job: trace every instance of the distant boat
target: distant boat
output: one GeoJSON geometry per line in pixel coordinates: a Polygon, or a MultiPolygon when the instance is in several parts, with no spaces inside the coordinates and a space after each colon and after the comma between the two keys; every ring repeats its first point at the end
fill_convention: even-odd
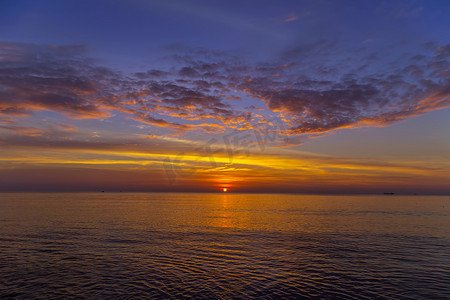
{"type": "Polygon", "coordinates": [[[384,192],[384,195],[393,195],[396,193],[390,192],[384,192]]]}

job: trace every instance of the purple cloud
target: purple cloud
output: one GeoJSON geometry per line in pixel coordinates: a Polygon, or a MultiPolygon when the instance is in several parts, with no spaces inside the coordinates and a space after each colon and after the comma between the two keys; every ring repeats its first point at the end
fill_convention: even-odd
{"type": "Polygon", "coordinates": [[[115,111],[127,114],[135,121],[155,126],[170,128],[178,132],[200,129],[208,133],[224,132],[227,126],[244,129],[266,122],[268,118],[274,116],[285,121],[289,135],[330,132],[337,129],[364,126],[384,126],[403,119],[450,106],[449,45],[431,47],[419,53],[414,53],[401,61],[392,61],[377,58],[377,54],[369,52],[354,59],[347,56],[333,56],[340,46],[335,42],[318,42],[313,44],[297,46],[285,51],[272,61],[260,62],[243,59],[240,54],[178,47],[173,57],[173,66],[165,70],[152,69],[130,74],[125,74],[99,65],[86,56],[83,46],[67,46],[63,47],[8,43],[0,43],[0,115],[25,116],[39,110],[48,110],[60,112],[69,118],[108,118],[115,111]],[[264,110],[255,106],[255,101],[265,106],[264,110]]]}

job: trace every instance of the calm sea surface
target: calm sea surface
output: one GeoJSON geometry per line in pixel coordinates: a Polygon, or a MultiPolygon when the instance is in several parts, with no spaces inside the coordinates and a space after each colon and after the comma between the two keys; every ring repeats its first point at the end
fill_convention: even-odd
{"type": "Polygon", "coordinates": [[[450,196],[340,196],[205,194],[103,194],[0,194],[0,298],[35,299],[87,298],[92,299],[206,298],[210,299],[249,298],[273,299],[284,298],[313,298],[330,299],[343,298],[366,299],[382,298],[403,299],[450,299],[450,196]]]}

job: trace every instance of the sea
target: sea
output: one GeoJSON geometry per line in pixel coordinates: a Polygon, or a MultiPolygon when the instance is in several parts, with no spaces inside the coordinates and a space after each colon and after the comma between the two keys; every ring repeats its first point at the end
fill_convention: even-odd
{"type": "Polygon", "coordinates": [[[252,194],[138,193],[1,193],[0,198],[0,299],[282,299],[450,299],[450,196],[252,194]]]}

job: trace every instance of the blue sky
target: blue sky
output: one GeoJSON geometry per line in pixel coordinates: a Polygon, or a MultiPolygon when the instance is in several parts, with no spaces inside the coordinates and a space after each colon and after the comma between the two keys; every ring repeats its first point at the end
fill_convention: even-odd
{"type": "MultiPolygon", "coordinates": [[[[154,190],[164,185],[166,190],[213,190],[226,184],[238,191],[256,191],[273,183],[267,191],[313,192],[323,190],[334,192],[352,192],[352,181],[363,178],[354,192],[373,192],[389,188],[405,191],[419,181],[418,192],[437,193],[448,192],[449,109],[450,2],[444,1],[0,1],[0,132],[3,162],[0,172],[7,179],[13,167],[18,177],[5,182],[1,189],[44,188],[50,185],[32,177],[25,179],[19,175],[31,170],[45,170],[51,178],[66,177],[59,189],[84,189],[83,173],[115,171],[126,172],[141,179],[123,184],[123,189],[154,190]],[[271,140],[262,148],[255,139],[240,145],[242,162],[226,163],[228,152],[223,136],[238,133],[251,133],[265,128],[279,137],[271,140]],[[152,185],[143,180],[141,176],[160,179],[167,175],[162,163],[180,153],[191,154],[189,159],[176,168],[178,180],[152,185]],[[222,164],[206,166],[197,150],[213,140],[213,152],[224,157],[222,164]],[[153,158],[145,164],[126,155],[139,151],[153,158]],[[284,176],[276,165],[264,165],[268,155],[279,159],[285,169],[284,176]],[[115,158],[100,160],[97,152],[115,150],[115,158]],[[295,160],[296,167],[290,168],[285,158],[295,160]],[[23,153],[35,158],[27,161],[23,153]],[[70,186],[71,179],[79,183],[70,186]]],[[[98,180],[98,186],[116,186],[120,176],[109,181],[98,180]]]]}

